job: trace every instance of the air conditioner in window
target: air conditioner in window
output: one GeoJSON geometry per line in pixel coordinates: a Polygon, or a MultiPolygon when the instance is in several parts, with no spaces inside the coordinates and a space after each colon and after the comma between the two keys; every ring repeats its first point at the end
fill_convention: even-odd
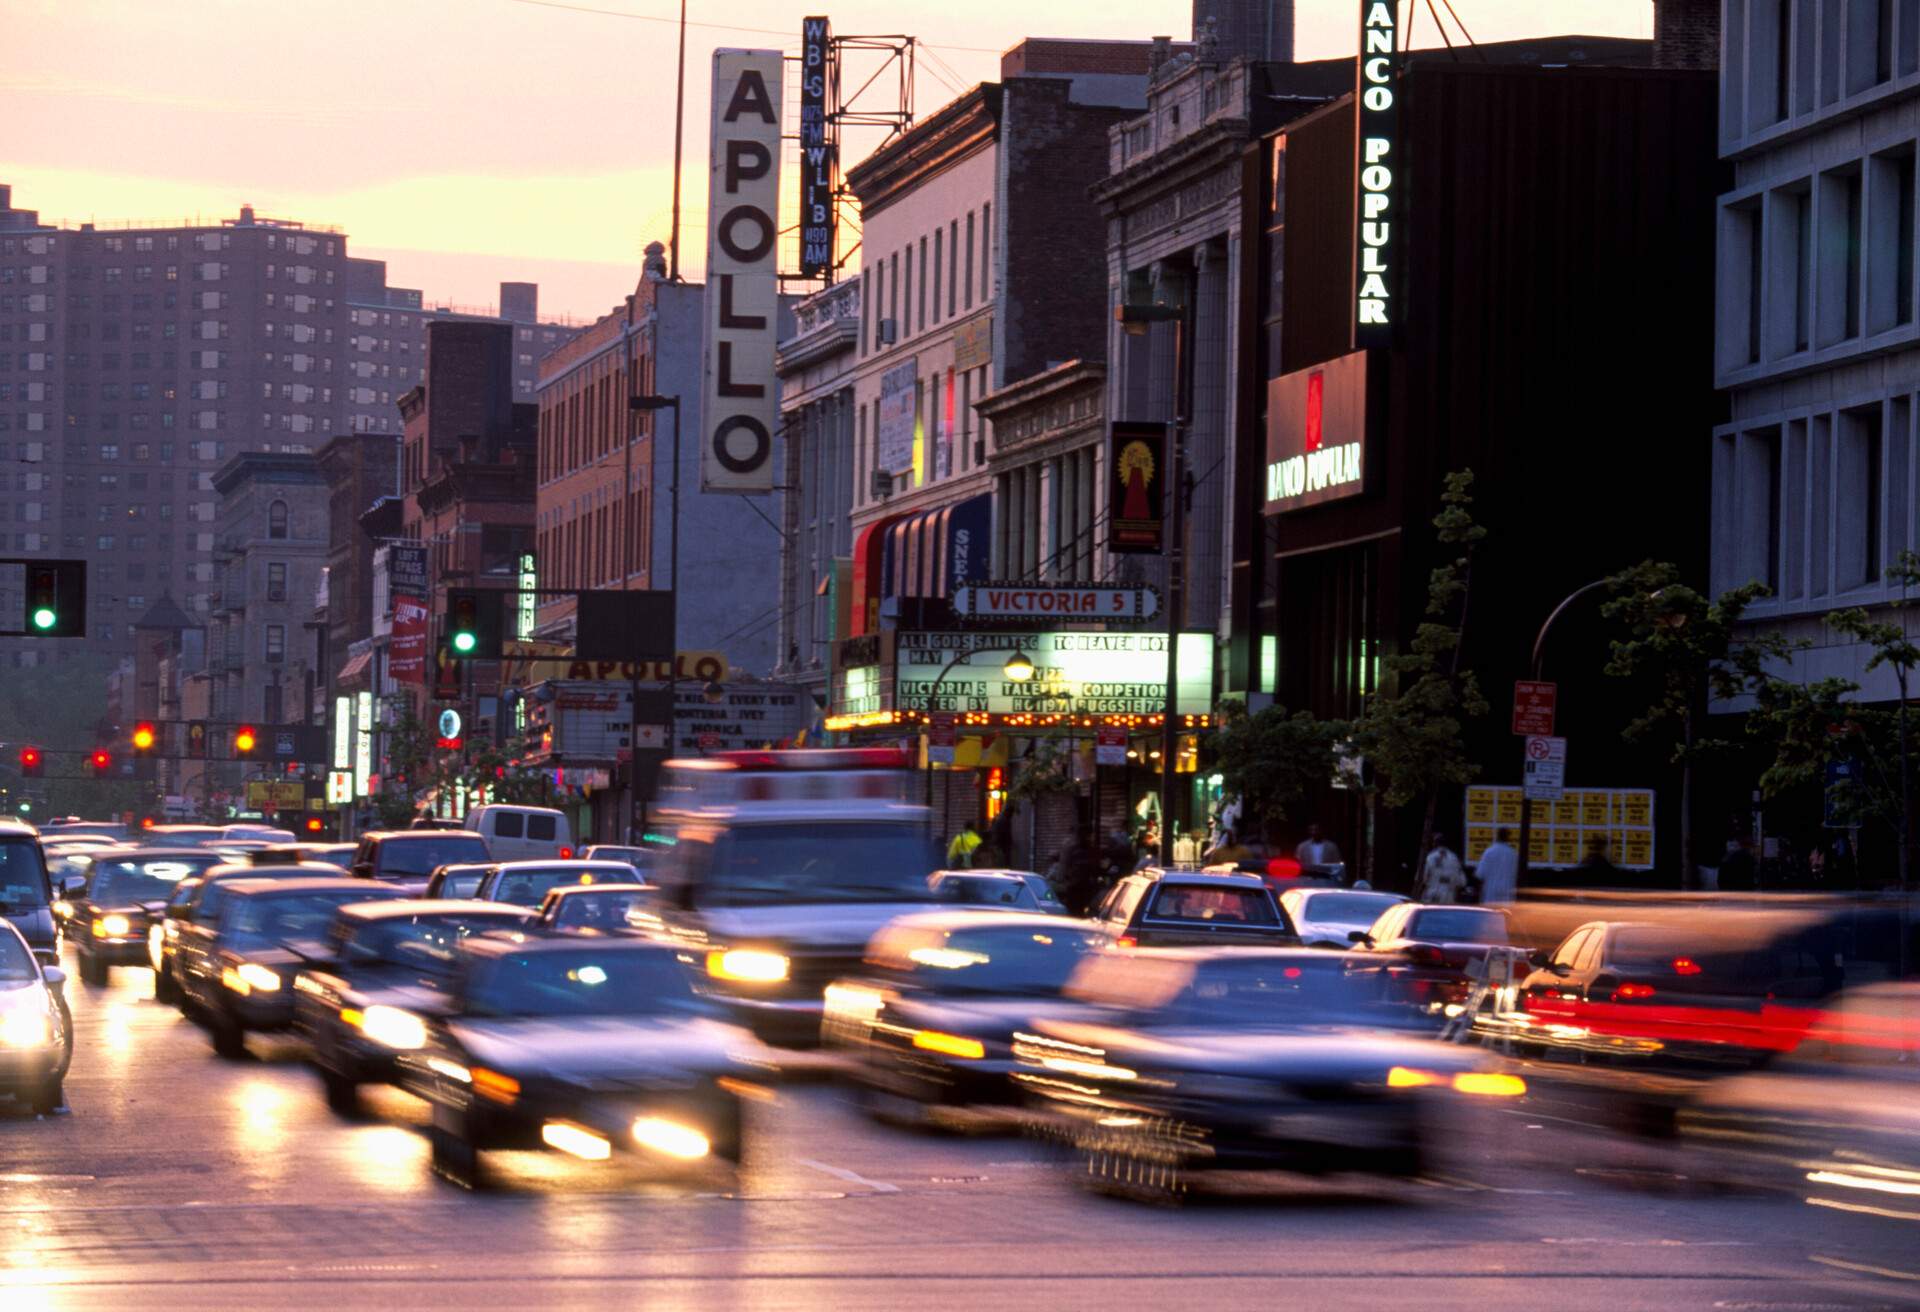
{"type": "Polygon", "coordinates": [[[898,340],[898,325],[897,320],[891,318],[881,319],[879,326],[879,341],[882,346],[895,344],[898,340]]]}
{"type": "Polygon", "coordinates": [[[893,491],[893,477],[888,471],[877,469],[872,472],[870,487],[870,496],[875,499],[885,499],[890,497],[893,491]]]}
{"type": "Polygon", "coordinates": [[[986,459],[986,446],[983,439],[975,439],[973,446],[973,463],[977,465],[984,464],[986,459]]]}

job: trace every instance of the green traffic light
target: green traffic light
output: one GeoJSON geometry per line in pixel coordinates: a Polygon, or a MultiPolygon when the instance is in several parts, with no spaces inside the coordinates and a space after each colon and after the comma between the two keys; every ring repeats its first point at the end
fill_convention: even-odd
{"type": "Polygon", "coordinates": [[[462,631],[454,634],[452,638],[452,646],[455,651],[462,654],[472,653],[478,645],[477,635],[469,631],[462,631]]]}
{"type": "Polygon", "coordinates": [[[47,630],[53,628],[57,621],[57,613],[50,607],[43,606],[34,610],[31,617],[34,627],[39,630],[47,630]]]}

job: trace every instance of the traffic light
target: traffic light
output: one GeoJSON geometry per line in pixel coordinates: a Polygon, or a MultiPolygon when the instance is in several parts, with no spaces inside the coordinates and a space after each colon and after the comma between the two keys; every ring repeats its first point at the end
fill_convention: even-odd
{"type": "Polygon", "coordinates": [[[233,740],[233,746],[236,756],[246,756],[252,754],[257,745],[257,736],[253,727],[249,725],[241,725],[236,729],[233,740]]]}
{"type": "Polygon", "coordinates": [[[502,653],[505,591],[500,589],[449,589],[443,628],[448,652],[455,660],[498,659],[502,653]]]}
{"type": "Polygon", "coordinates": [[[147,754],[153,750],[157,737],[154,725],[150,722],[139,722],[134,727],[131,738],[132,746],[136,754],[147,754]]]}
{"type": "Polygon", "coordinates": [[[19,756],[20,774],[26,778],[40,778],[43,773],[43,754],[37,746],[25,746],[20,749],[19,756]]]}
{"type": "Polygon", "coordinates": [[[318,835],[324,832],[325,822],[319,815],[307,817],[304,824],[305,831],[311,835],[318,835]]]}
{"type": "Polygon", "coordinates": [[[55,638],[85,636],[86,565],[83,560],[25,561],[24,608],[19,632],[22,636],[55,638]]]}
{"type": "Polygon", "coordinates": [[[96,749],[89,755],[88,762],[91,769],[98,775],[105,775],[111,772],[112,766],[111,754],[104,749],[96,749]]]}

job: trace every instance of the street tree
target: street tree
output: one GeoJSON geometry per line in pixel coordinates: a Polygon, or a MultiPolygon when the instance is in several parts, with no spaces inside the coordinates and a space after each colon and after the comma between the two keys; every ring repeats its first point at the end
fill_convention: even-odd
{"type": "Polygon", "coordinates": [[[1334,777],[1338,745],[1352,732],[1350,724],[1321,720],[1304,711],[1289,713],[1285,707],[1272,705],[1250,714],[1239,699],[1228,699],[1222,706],[1223,722],[1212,735],[1213,767],[1222,777],[1223,794],[1241,799],[1241,832],[1257,836],[1288,817],[1289,811],[1334,777]]]}
{"type": "Polygon", "coordinates": [[[1438,542],[1457,553],[1430,573],[1426,614],[1407,650],[1386,659],[1387,685],[1368,696],[1350,734],[1354,750],[1365,758],[1379,799],[1391,808],[1426,799],[1420,848],[1421,857],[1432,847],[1439,796],[1444,789],[1466,785],[1478,776],[1478,766],[1468,757],[1464,722],[1487,713],[1489,706],[1473,671],[1463,665],[1463,647],[1471,603],[1474,554],[1487,531],[1471,517],[1473,472],[1462,469],[1446,476],[1440,510],[1432,521],[1438,542]]]}
{"type": "Polygon", "coordinates": [[[1601,610],[1626,633],[1612,641],[1606,672],[1617,677],[1642,679],[1651,686],[1652,700],[1622,731],[1628,741],[1670,738],[1669,760],[1681,770],[1681,841],[1683,886],[1696,888],[1699,882],[1693,828],[1695,766],[1733,753],[1734,742],[1706,732],[1708,706],[1711,700],[1733,701],[1768,689],[1774,667],[1790,660],[1796,645],[1777,633],[1742,628],[1741,621],[1754,602],[1772,594],[1758,582],[1731,589],[1712,599],[1684,582],[1677,565],[1649,560],[1609,576],[1610,597],[1601,610]]]}

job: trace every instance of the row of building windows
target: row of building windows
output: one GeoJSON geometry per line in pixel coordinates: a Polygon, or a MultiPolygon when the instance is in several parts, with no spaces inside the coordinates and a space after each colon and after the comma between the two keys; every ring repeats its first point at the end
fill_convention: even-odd
{"type": "Polygon", "coordinates": [[[857,411],[855,430],[857,476],[855,494],[862,505],[883,495],[904,492],[971,471],[985,461],[985,420],[976,421],[972,402],[988,393],[988,365],[967,370],[938,372],[914,382],[914,408],[911,420],[910,446],[903,452],[898,438],[882,434],[886,402],[877,399],[857,411]],[[909,457],[905,468],[897,464],[902,453],[909,457]]]}
{"type": "Polygon", "coordinates": [[[649,511],[643,489],[583,513],[537,535],[543,587],[586,588],[620,584],[628,572],[639,572],[649,553],[649,511]]]}
{"type": "Polygon", "coordinates": [[[1726,0],[1726,123],[1737,137],[1813,113],[1920,70],[1920,0],[1726,0]]]}
{"type": "Polygon", "coordinates": [[[863,272],[863,304],[868,308],[867,323],[861,339],[861,355],[880,350],[974,308],[976,287],[982,305],[991,299],[991,203],[973,210],[879,260],[863,272]]]}

